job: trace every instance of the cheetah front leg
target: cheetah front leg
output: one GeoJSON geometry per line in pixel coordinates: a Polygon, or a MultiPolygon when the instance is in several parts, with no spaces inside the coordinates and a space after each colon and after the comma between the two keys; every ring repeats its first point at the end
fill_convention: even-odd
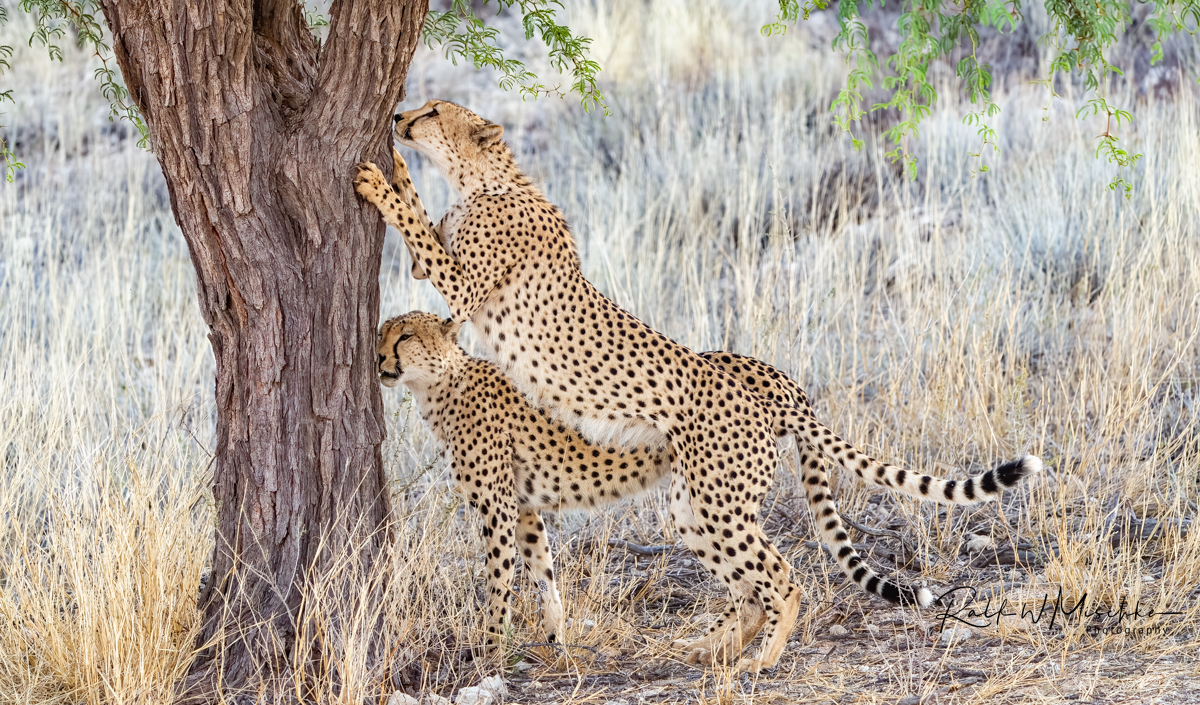
{"type": "Polygon", "coordinates": [[[423,224],[419,213],[393,189],[377,166],[369,162],[359,163],[354,183],[356,191],[380,211],[386,223],[394,227],[401,233],[410,252],[429,276],[429,280],[446,301],[454,322],[467,322],[493,292],[501,279],[506,276],[511,265],[505,265],[498,261],[471,262],[468,269],[446,250],[441,238],[423,224]]]}
{"type": "Polygon", "coordinates": [[[540,598],[542,632],[547,643],[556,643],[561,641],[564,627],[563,620],[564,612],[561,597],[556,585],[554,569],[544,524],[536,511],[526,509],[522,511],[518,522],[517,539],[525,564],[527,574],[538,587],[540,598]]]}
{"type": "MultiPolygon", "coordinates": [[[[391,181],[391,186],[394,192],[417,214],[419,222],[440,241],[444,241],[440,224],[435,226],[432,222],[415,188],[405,161],[399,152],[393,147],[393,162],[394,166],[391,181]]],[[[405,239],[405,245],[409,252],[412,263],[411,273],[414,278],[420,280],[427,279],[428,275],[421,266],[412,249],[405,239]]]]}
{"type": "Polygon", "coordinates": [[[515,571],[516,549],[515,535],[517,510],[511,494],[496,492],[490,496],[481,498],[476,505],[484,520],[483,534],[487,551],[485,565],[487,583],[488,621],[486,641],[486,648],[489,652],[501,644],[509,620],[509,600],[513,576],[515,571]]]}
{"type": "Polygon", "coordinates": [[[485,651],[491,651],[501,644],[509,618],[509,600],[516,559],[516,530],[518,521],[511,452],[502,420],[496,416],[488,417],[469,427],[455,427],[451,444],[454,453],[452,462],[458,491],[481,515],[483,536],[486,549],[485,564],[488,617],[485,651]]]}

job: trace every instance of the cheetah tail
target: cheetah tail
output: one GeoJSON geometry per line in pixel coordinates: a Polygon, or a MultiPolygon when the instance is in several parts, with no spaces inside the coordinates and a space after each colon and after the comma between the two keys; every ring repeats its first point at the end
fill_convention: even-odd
{"type": "Polygon", "coordinates": [[[800,438],[797,444],[801,465],[801,477],[807,496],[810,508],[821,539],[838,562],[844,573],[863,590],[894,603],[910,606],[927,607],[935,600],[932,593],[925,587],[915,589],[883,578],[870,569],[854,548],[843,525],[830,489],[824,465],[812,444],[800,438]]]}
{"type": "Polygon", "coordinates": [[[1005,490],[1013,488],[1029,477],[1041,472],[1043,465],[1038,457],[1029,454],[1019,460],[1007,462],[983,473],[961,481],[936,478],[882,463],[859,451],[810,416],[797,420],[802,427],[792,431],[795,435],[804,437],[824,455],[867,482],[917,498],[946,503],[965,505],[996,499],[1005,490]]]}

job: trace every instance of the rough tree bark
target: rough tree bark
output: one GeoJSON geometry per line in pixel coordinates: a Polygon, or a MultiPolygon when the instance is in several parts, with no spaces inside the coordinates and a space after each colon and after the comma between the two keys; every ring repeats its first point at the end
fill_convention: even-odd
{"type": "Polygon", "coordinates": [[[193,666],[188,693],[199,701],[214,697],[217,682],[226,692],[288,674],[303,581],[319,575],[331,547],[344,547],[351,537],[374,531],[376,548],[388,511],[380,448],[384,427],[374,350],[379,301],[378,275],[384,230],[377,213],[359,203],[351,185],[354,164],[364,159],[389,163],[389,129],[428,6],[428,0],[334,0],[326,43],[319,47],[296,0],[102,0],[116,56],[129,91],[145,118],[197,276],[199,305],[208,327],[216,363],[217,445],[213,483],[219,521],[210,581],[200,603],[205,615],[201,644],[218,634],[233,635],[220,651],[208,648],[193,666]]]}

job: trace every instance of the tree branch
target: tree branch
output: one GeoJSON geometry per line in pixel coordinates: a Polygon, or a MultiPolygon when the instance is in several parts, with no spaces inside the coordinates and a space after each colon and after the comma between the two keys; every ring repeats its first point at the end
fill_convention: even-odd
{"type": "MultiPolygon", "coordinates": [[[[157,122],[157,110],[191,109],[190,93],[197,91],[195,65],[217,60],[240,66],[240,70],[230,72],[240,80],[223,87],[223,99],[237,114],[253,110],[256,102],[255,73],[249,69],[252,35],[250,8],[239,2],[230,2],[219,11],[214,7],[211,14],[189,14],[187,3],[178,0],[100,0],[113,42],[112,47],[130,96],[149,125],[157,122]],[[171,42],[160,42],[161,37],[171,37],[171,42]]],[[[213,144],[187,144],[190,149],[214,149],[213,144]]],[[[155,133],[151,130],[152,144],[157,154],[161,146],[154,143],[155,133]]]]}
{"type": "Polygon", "coordinates": [[[409,0],[401,2],[385,0],[335,0],[331,8],[328,39],[322,50],[316,90],[305,117],[306,131],[332,149],[347,150],[340,157],[350,165],[379,150],[389,132],[394,108],[402,98],[407,70],[420,37],[420,33],[428,7],[428,0],[409,0]],[[330,125],[338,134],[329,134],[330,125]]]}
{"type": "Polygon", "coordinates": [[[307,25],[302,6],[294,0],[258,0],[254,3],[253,20],[256,65],[270,83],[271,97],[284,121],[289,121],[302,111],[311,97],[316,80],[319,43],[307,25]]]}

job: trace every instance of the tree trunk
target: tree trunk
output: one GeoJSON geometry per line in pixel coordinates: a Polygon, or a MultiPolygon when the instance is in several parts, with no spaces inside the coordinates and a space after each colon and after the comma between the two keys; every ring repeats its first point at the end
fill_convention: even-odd
{"type": "Polygon", "coordinates": [[[390,162],[390,124],[428,6],[428,0],[336,0],[331,8],[328,40],[320,47],[295,0],[102,0],[116,56],[130,94],[145,118],[197,276],[199,307],[208,326],[216,364],[217,444],[213,485],[218,517],[211,578],[201,601],[204,623],[200,644],[210,644],[193,666],[188,695],[197,700],[215,699],[217,684],[227,692],[290,676],[303,584],[321,576],[335,549],[368,535],[364,560],[380,545],[388,510],[380,447],[385,430],[375,364],[379,298],[378,277],[384,229],[377,212],[360,204],[350,184],[357,161],[390,162]]]}

